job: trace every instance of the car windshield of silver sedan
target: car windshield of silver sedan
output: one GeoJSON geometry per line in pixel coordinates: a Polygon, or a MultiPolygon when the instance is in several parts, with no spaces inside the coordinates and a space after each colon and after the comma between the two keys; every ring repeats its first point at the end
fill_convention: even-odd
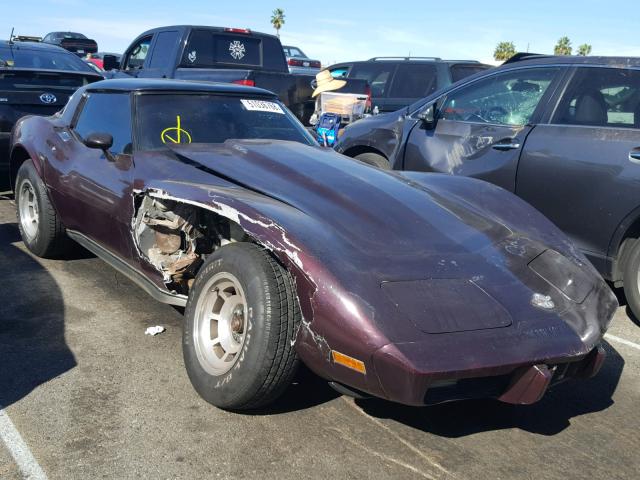
{"type": "Polygon", "coordinates": [[[265,139],[294,141],[314,146],[314,141],[294,116],[278,100],[236,96],[225,96],[213,94],[142,94],[137,98],[138,136],[139,150],[155,150],[178,144],[203,143],[219,144],[229,139],[265,139]]]}

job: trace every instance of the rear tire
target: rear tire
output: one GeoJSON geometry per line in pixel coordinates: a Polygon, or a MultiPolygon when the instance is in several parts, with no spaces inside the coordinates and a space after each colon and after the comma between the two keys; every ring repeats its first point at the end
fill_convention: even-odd
{"type": "Polygon", "coordinates": [[[368,153],[363,153],[355,156],[356,159],[368,164],[384,170],[390,170],[390,166],[389,162],[386,158],[381,155],[371,152],[366,152],[368,153]]]}
{"type": "Polygon", "coordinates": [[[239,410],[255,409],[267,405],[278,397],[292,381],[298,365],[298,359],[293,344],[301,316],[292,280],[288,273],[266,250],[253,244],[240,242],[224,246],[209,256],[197,275],[189,296],[184,318],[183,341],[183,354],[187,373],[195,389],[204,400],[220,408],[239,410]]]}
{"type": "Polygon", "coordinates": [[[45,186],[38,174],[31,160],[26,160],[20,167],[17,173],[15,194],[16,210],[19,230],[24,243],[31,252],[40,257],[47,258],[57,257],[64,253],[69,246],[70,240],[66,235],[64,226],[51,203],[45,186]]]}
{"type": "Polygon", "coordinates": [[[623,282],[623,286],[627,304],[636,318],[636,319],[640,319],[640,240],[636,240],[631,248],[624,267],[623,282]]]}

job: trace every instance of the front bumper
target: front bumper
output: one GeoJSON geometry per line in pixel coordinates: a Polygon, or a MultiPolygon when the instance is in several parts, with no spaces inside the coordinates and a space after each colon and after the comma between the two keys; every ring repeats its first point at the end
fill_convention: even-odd
{"type": "Polygon", "coordinates": [[[402,376],[398,375],[398,369],[390,364],[388,355],[383,349],[374,356],[374,363],[380,386],[388,400],[408,405],[420,406],[437,404],[452,401],[479,398],[494,398],[506,403],[517,404],[532,404],[540,400],[549,388],[571,378],[590,378],[598,373],[606,356],[604,349],[598,345],[586,354],[562,361],[528,364],[517,366],[494,367],[491,371],[479,370],[437,375],[427,374],[417,371],[406,371],[402,376]]]}

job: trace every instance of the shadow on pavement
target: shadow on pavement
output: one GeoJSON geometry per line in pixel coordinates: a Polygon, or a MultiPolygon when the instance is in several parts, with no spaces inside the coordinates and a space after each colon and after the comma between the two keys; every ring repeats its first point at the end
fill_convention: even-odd
{"type": "Polygon", "coordinates": [[[27,254],[12,244],[21,240],[16,223],[0,223],[0,269],[5,275],[0,296],[0,405],[6,407],[18,401],[39,386],[69,370],[76,366],[75,358],[65,343],[64,330],[65,309],[61,292],[55,280],[41,265],[27,254]]]}
{"type": "Polygon", "coordinates": [[[340,396],[340,394],[331,388],[327,381],[312,373],[309,369],[302,364],[293,382],[277,400],[276,402],[262,409],[242,412],[243,414],[256,415],[274,415],[303,410],[317,406],[330,401],[340,396]]]}
{"type": "Polygon", "coordinates": [[[487,431],[516,428],[533,433],[550,436],[560,432],[568,427],[572,418],[582,415],[604,410],[614,404],[612,397],[616,389],[624,367],[624,360],[610,344],[604,342],[607,353],[607,359],[598,375],[592,379],[568,381],[555,387],[537,404],[526,406],[519,406],[506,404],[493,400],[472,400],[448,403],[429,407],[409,407],[392,404],[379,400],[357,400],[356,403],[366,412],[374,417],[391,419],[422,431],[449,438],[461,437],[487,431]]]}

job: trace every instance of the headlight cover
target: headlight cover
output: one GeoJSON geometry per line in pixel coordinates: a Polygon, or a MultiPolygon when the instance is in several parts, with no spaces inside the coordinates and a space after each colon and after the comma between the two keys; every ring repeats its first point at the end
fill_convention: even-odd
{"type": "Polygon", "coordinates": [[[596,286],[597,276],[587,273],[584,269],[556,251],[549,249],[540,254],[529,263],[529,268],[572,301],[579,304],[583,302],[596,286]]]}

